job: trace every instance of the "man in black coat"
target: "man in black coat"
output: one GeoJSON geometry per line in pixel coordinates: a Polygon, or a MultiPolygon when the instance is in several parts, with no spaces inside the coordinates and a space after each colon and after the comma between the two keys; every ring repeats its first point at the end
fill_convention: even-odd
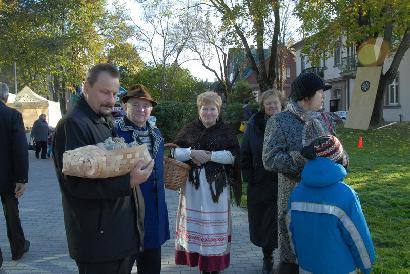
{"type": "Polygon", "coordinates": [[[50,131],[48,124],[46,120],[46,116],[45,114],[41,114],[38,119],[34,122],[31,132],[30,138],[34,138],[35,148],[35,154],[37,159],[38,159],[40,155],[40,150],[41,152],[41,159],[46,159],[47,147],[48,136],[50,131]]]}
{"type": "Polygon", "coordinates": [[[152,171],[153,161],[145,168],[142,161],[138,162],[135,168],[128,175],[104,179],[89,179],[62,175],[62,158],[65,151],[88,145],[93,145],[115,136],[111,114],[111,110],[115,103],[115,96],[119,89],[119,71],[110,64],[98,64],[89,70],[84,88],[84,93],[75,107],[58,123],[55,133],[53,148],[54,162],[61,190],[65,225],[70,255],[76,262],[80,273],[95,274],[102,274],[129,273],[129,256],[138,253],[139,242],[137,231],[135,208],[132,204],[131,194],[132,188],[146,181],[152,171]]]}
{"type": "MultiPolygon", "coordinates": [[[[21,258],[25,252],[29,249],[30,242],[26,240],[20,222],[18,206],[18,198],[22,196],[25,190],[28,177],[28,151],[27,142],[23,120],[21,115],[17,110],[10,108],[5,105],[8,97],[8,87],[5,83],[0,83],[0,142],[2,149],[0,155],[0,194],[7,226],[7,235],[9,240],[13,260],[17,260],[21,258]]],[[[3,261],[2,254],[0,248],[0,268],[3,261]]]]}

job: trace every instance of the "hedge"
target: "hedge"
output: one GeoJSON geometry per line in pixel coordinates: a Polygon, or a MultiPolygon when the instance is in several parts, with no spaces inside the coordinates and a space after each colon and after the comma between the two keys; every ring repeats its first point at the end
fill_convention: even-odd
{"type": "MultiPolygon", "coordinates": [[[[156,118],[158,128],[160,129],[166,142],[172,142],[175,138],[179,130],[185,125],[198,117],[197,108],[196,104],[192,103],[173,101],[163,101],[154,108],[153,114],[156,118]]],[[[222,109],[222,115],[223,119],[232,125],[232,129],[236,131],[235,133],[239,133],[240,122],[245,120],[243,111],[242,104],[238,102],[234,102],[227,105],[224,105],[222,109]]],[[[254,104],[250,106],[254,109],[258,107],[254,104]]]]}

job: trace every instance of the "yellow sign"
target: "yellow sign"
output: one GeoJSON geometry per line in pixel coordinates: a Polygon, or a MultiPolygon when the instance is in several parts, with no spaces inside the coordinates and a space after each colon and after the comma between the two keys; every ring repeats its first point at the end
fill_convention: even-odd
{"type": "Polygon", "coordinates": [[[376,67],[358,67],[356,75],[355,85],[354,88],[348,113],[348,116],[345,125],[346,128],[368,130],[374,106],[382,68],[380,65],[376,67]]]}

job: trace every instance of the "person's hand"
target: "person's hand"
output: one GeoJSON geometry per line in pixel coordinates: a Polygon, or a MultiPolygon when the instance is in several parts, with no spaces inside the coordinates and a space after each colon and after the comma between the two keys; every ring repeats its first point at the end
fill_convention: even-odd
{"type": "Polygon", "coordinates": [[[211,160],[211,153],[207,151],[203,150],[191,150],[191,158],[194,163],[199,166],[211,160]]]}
{"type": "Polygon", "coordinates": [[[130,176],[130,185],[132,188],[137,186],[142,183],[146,182],[150,175],[151,175],[154,165],[154,160],[152,160],[147,164],[149,165],[145,165],[143,160],[139,160],[133,170],[131,171],[130,176]]]}
{"type": "Polygon", "coordinates": [[[18,198],[22,196],[25,191],[26,187],[26,184],[24,183],[16,183],[15,192],[15,197],[18,198]]]}
{"type": "Polygon", "coordinates": [[[316,152],[313,144],[307,146],[305,146],[302,148],[300,152],[302,155],[304,157],[311,160],[316,158],[316,152]]]}

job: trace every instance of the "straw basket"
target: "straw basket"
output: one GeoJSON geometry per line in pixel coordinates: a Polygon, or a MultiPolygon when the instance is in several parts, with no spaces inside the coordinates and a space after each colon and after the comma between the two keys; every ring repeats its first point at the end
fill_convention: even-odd
{"type": "Polygon", "coordinates": [[[121,176],[130,172],[135,166],[138,160],[143,159],[147,163],[152,159],[146,145],[142,145],[126,148],[107,150],[101,148],[95,145],[89,145],[65,152],[63,155],[63,167],[62,172],[66,175],[87,178],[105,178],[121,176]]]}
{"type": "MultiPolygon", "coordinates": [[[[177,190],[183,186],[186,181],[188,177],[188,173],[190,169],[189,165],[174,159],[170,157],[164,157],[164,181],[165,187],[171,190],[177,190]]],[[[164,145],[166,147],[174,148],[178,146],[177,145],[169,143],[164,145]]]]}

